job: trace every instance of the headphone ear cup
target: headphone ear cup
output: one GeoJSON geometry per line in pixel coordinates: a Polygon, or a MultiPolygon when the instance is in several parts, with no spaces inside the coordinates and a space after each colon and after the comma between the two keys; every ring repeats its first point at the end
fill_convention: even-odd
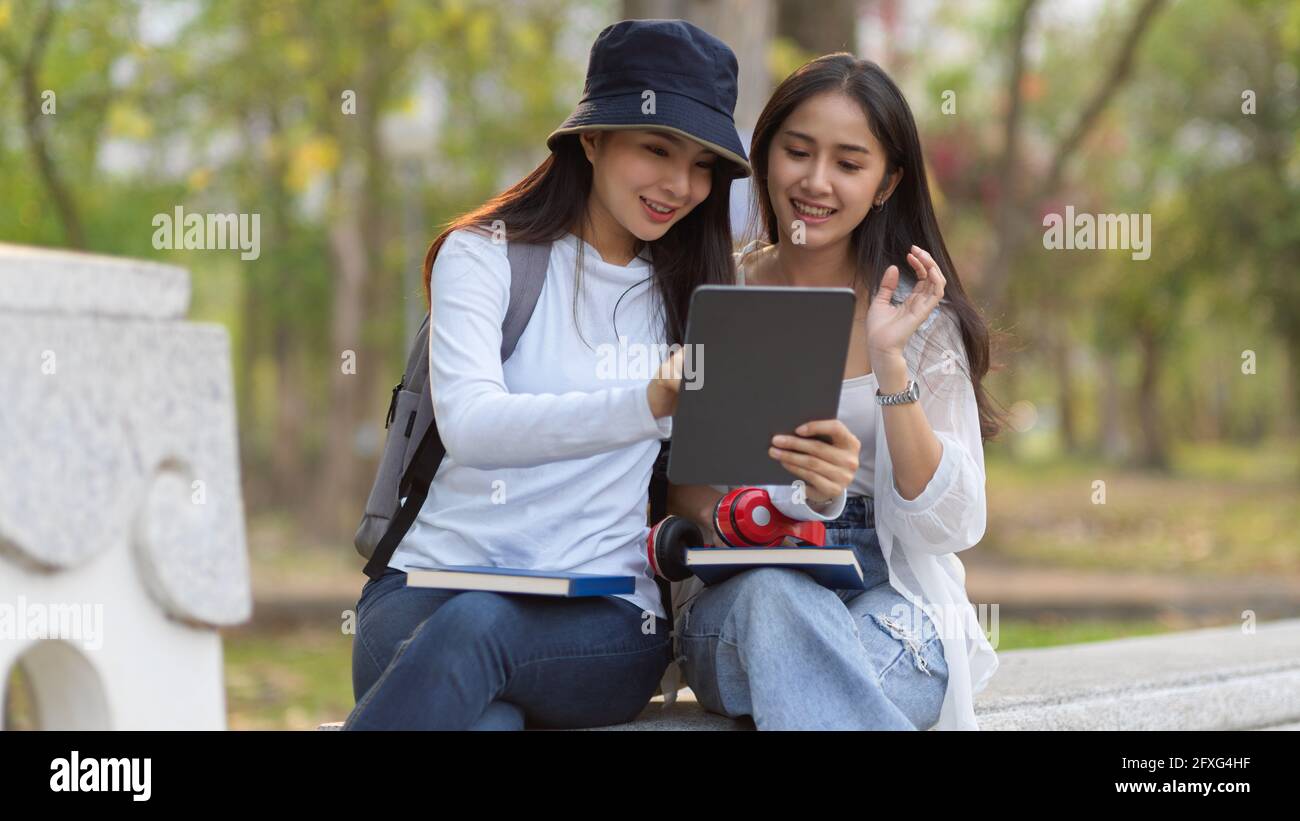
{"type": "Polygon", "coordinates": [[[767,492],[757,487],[742,487],[732,491],[721,498],[715,507],[714,516],[714,527],[720,539],[727,547],[751,547],[761,545],[762,541],[756,541],[747,534],[737,516],[737,510],[746,509],[755,501],[767,498],[767,492]]]}
{"type": "Polygon", "coordinates": [[[701,529],[688,519],[674,515],[666,517],[652,529],[650,539],[650,560],[656,574],[670,581],[682,581],[692,575],[685,565],[685,552],[687,548],[704,544],[701,529]]]}

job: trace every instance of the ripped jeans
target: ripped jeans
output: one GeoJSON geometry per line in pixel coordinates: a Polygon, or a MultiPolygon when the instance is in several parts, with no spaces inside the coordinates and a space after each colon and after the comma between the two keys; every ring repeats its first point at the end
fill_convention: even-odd
{"type": "Polygon", "coordinates": [[[751,716],[758,729],[928,729],[938,722],[949,676],[942,643],[933,622],[889,584],[887,567],[877,537],[869,498],[851,495],[843,515],[827,524],[827,545],[852,545],[864,573],[866,590],[829,590],[801,571],[784,568],[763,568],[746,571],[705,589],[683,608],[677,645],[684,676],[704,709],[732,717],[751,716]]]}

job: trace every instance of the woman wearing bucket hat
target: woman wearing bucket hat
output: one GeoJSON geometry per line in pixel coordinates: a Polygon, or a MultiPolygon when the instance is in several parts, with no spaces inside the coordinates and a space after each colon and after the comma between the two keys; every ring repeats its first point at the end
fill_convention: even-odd
{"type": "MultiPolygon", "coordinates": [[[[986,524],[983,440],[997,433],[1000,416],[980,384],[989,367],[989,330],[964,290],[945,246],[932,205],[916,125],[903,94],[878,64],[838,52],[811,60],[780,84],[758,118],[751,150],[763,239],[742,250],[738,264],[739,284],[852,287],[860,296],[838,415],[853,433],[849,470],[847,503],[828,513],[827,544],[852,545],[865,575],[866,590],[829,590],[798,571],[771,567],[746,572],[706,589],[688,579],[675,592],[680,661],[687,682],[706,709],[731,716],[751,715],[759,729],[977,729],[972,698],[996,672],[998,661],[966,594],[964,568],[955,554],[980,542],[986,524]]],[[[778,435],[772,449],[802,480],[842,470],[846,448],[778,435]]],[[[720,488],[672,487],[669,510],[709,524],[720,488]]],[[[813,424],[807,434],[832,432],[813,424]]]]}
{"type": "Polygon", "coordinates": [[[668,630],[646,628],[667,615],[644,555],[648,480],[676,402],[671,379],[621,378],[602,370],[600,350],[682,343],[689,298],[695,286],[735,281],[728,213],[730,181],[751,172],[732,119],[737,90],[735,57],[724,43],[683,20],[622,21],[603,29],[591,51],[584,95],[573,114],[546,141],[552,153],[528,176],[481,207],[453,221],[429,248],[424,272],[430,304],[430,386],[446,455],[418,518],[392,556],[386,575],[365,585],[359,603],[352,671],[357,704],[344,729],[582,727],[629,721],[647,704],[671,656],[668,630]],[[482,565],[635,576],[635,593],[615,597],[557,598],[405,587],[407,566],[482,565]],[[503,237],[509,243],[550,244],[548,267],[536,308],[512,355],[501,362],[502,323],[510,296],[510,269],[503,237]]]}

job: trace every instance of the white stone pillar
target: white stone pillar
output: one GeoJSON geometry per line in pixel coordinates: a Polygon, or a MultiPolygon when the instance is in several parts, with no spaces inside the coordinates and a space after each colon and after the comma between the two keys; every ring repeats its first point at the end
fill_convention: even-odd
{"type": "Polygon", "coordinates": [[[13,665],[21,663],[31,682],[42,729],[225,729],[226,723],[220,628],[245,622],[251,617],[251,593],[240,484],[229,339],[224,327],[185,321],[189,298],[188,271],[156,263],[0,244],[0,704],[13,665]]]}

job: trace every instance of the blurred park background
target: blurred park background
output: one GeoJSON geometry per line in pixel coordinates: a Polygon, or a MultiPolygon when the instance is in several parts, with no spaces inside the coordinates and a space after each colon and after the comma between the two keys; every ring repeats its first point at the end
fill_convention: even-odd
{"type": "MultiPolygon", "coordinates": [[[[774,84],[812,56],[843,49],[881,63],[902,86],[918,121],[944,233],[962,278],[1000,334],[989,388],[1009,410],[1013,426],[988,446],[990,519],[984,542],[963,554],[972,601],[998,603],[998,649],[1116,637],[1287,615],[1300,611],[1300,454],[1296,419],[1300,382],[1300,3],[1286,0],[622,0],[79,0],[0,0],[0,240],[168,261],[193,272],[192,319],[223,324],[232,334],[243,480],[256,605],[252,624],[224,633],[230,727],[303,727],[343,718],[351,707],[350,636],[340,626],[365,580],[351,542],[383,440],[385,410],[424,308],[419,265],[439,226],[514,182],[545,157],[544,139],[580,99],[588,49],[601,28],[623,17],[683,17],[729,42],[742,67],[737,123],[745,139],[774,84]],[[246,261],[233,251],[155,250],[153,215],[185,212],[261,214],[261,256],[246,261]],[[1070,206],[1078,213],[1151,215],[1148,260],[1124,250],[1047,250],[1042,218],[1070,206]]],[[[736,226],[744,226],[750,191],[740,183],[733,192],[736,226]]]]}

